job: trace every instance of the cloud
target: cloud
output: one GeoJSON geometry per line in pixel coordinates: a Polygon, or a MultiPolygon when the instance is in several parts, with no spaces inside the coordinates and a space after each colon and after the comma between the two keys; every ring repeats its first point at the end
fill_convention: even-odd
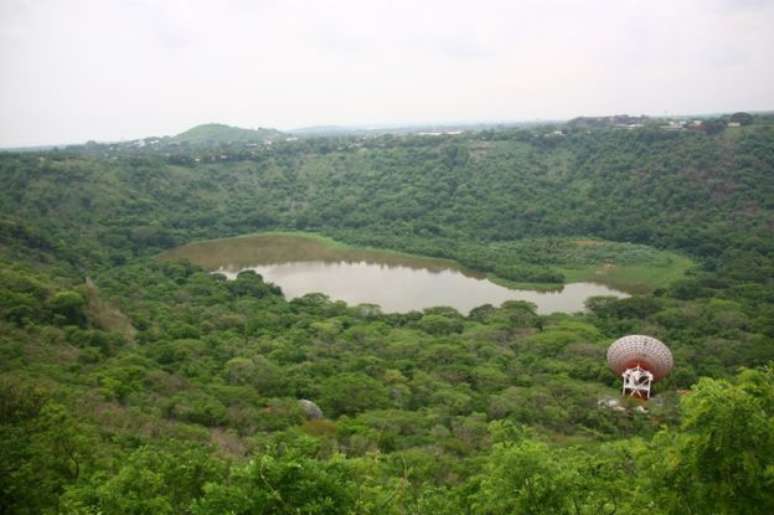
{"type": "Polygon", "coordinates": [[[284,128],[321,124],[368,124],[565,117],[616,112],[651,113],[770,109],[774,104],[774,32],[774,9],[771,1],[705,0],[637,0],[409,1],[230,1],[6,0],[0,3],[0,63],[4,72],[0,87],[0,145],[11,145],[117,139],[178,132],[203,121],[284,128]]]}

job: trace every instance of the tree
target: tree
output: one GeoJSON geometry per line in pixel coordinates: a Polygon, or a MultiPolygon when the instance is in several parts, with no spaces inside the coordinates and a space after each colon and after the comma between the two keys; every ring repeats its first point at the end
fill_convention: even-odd
{"type": "Polygon", "coordinates": [[[741,125],[749,125],[753,123],[754,119],[752,115],[748,113],[744,112],[739,112],[732,114],[729,120],[731,122],[739,123],[741,125]]]}
{"type": "Polygon", "coordinates": [[[82,325],[86,322],[86,317],[83,310],[85,306],[86,302],[83,296],[78,292],[70,290],[57,292],[50,301],[49,305],[52,311],[59,317],[63,324],[76,325],[82,325]]]}
{"type": "Polygon", "coordinates": [[[565,466],[546,445],[529,440],[524,440],[516,443],[509,442],[495,444],[485,466],[479,484],[479,488],[471,498],[471,505],[474,512],[504,514],[510,513],[531,514],[549,514],[566,513],[571,511],[572,486],[576,479],[577,471],[565,466]]]}
{"type": "Polygon", "coordinates": [[[0,513],[5,513],[4,509],[8,509],[10,513],[39,513],[56,507],[65,489],[89,473],[93,460],[93,451],[95,440],[87,427],[79,425],[64,406],[47,399],[40,391],[4,382],[0,386],[0,461],[0,513]]]}
{"type": "Polygon", "coordinates": [[[98,474],[89,481],[70,489],[63,498],[63,511],[73,513],[120,513],[130,515],[145,515],[189,513],[193,502],[204,494],[203,488],[206,482],[224,481],[226,469],[222,462],[202,449],[181,447],[166,449],[144,447],[134,451],[125,458],[116,472],[112,474],[98,474]]]}
{"type": "Polygon", "coordinates": [[[347,373],[334,376],[325,381],[321,388],[321,404],[325,413],[331,413],[335,415],[341,415],[346,414],[350,415],[366,410],[383,408],[389,406],[389,392],[383,384],[362,373],[347,373]]]}
{"type": "Polygon", "coordinates": [[[765,370],[746,370],[740,373],[735,383],[722,380],[703,378],[682,401],[684,416],[679,432],[663,431],[654,440],[654,453],[651,459],[649,472],[653,474],[652,494],[661,500],[671,513],[683,513],[687,512],[733,514],[774,512],[774,497],[771,493],[774,457],[774,371],[769,367],[765,370]]]}
{"type": "Polygon", "coordinates": [[[224,513],[241,514],[288,514],[305,513],[326,514],[351,513],[356,511],[358,486],[346,461],[341,456],[335,456],[330,460],[321,462],[302,456],[292,451],[278,456],[267,454],[251,461],[248,465],[236,468],[226,482],[210,482],[204,487],[205,495],[195,503],[193,511],[194,515],[212,515],[224,513]]]}

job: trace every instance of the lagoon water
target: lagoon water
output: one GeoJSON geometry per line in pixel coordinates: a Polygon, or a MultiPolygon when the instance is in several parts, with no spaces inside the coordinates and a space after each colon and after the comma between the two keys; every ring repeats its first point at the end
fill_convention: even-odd
{"type": "Polygon", "coordinates": [[[494,283],[482,275],[465,271],[453,262],[373,250],[352,249],[325,244],[317,239],[299,236],[269,234],[209,241],[187,245],[165,253],[164,259],[186,259],[233,279],[242,270],[253,270],[280,287],[289,299],[319,291],[336,300],[342,300],[352,305],[363,303],[379,305],[384,312],[406,312],[436,306],[450,306],[465,314],[475,307],[485,304],[499,305],[508,300],[523,300],[536,304],[540,314],[583,311],[585,300],[592,296],[605,295],[624,297],[629,295],[603,285],[585,282],[567,284],[560,290],[544,292],[507,288],[494,283]]]}

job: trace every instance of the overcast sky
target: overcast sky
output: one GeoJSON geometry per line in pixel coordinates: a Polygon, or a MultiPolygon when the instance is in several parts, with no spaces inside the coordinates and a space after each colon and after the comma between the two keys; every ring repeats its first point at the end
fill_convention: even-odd
{"type": "Polygon", "coordinates": [[[249,0],[162,1],[140,0],[0,0],[0,146],[51,144],[175,134],[199,123],[220,122],[246,127],[294,128],[315,125],[369,125],[477,121],[513,121],[621,113],[654,115],[774,109],[774,0],[445,0],[337,1],[249,0]]]}

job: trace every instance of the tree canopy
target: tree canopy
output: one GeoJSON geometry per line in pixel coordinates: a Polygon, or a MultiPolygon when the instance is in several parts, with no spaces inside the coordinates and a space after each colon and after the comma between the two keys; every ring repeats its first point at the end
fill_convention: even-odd
{"type": "Polygon", "coordinates": [[[206,142],[161,140],[143,144],[95,144],[43,152],[0,153],[0,513],[607,513],[772,513],[774,310],[774,125],[770,117],[755,115],[753,123],[717,131],[669,130],[654,126],[623,130],[582,120],[570,125],[478,131],[454,136],[352,135],[255,144],[235,138],[206,142]],[[541,315],[527,302],[480,306],[465,316],[445,307],[391,315],[369,305],[351,306],[318,293],[288,301],[280,288],[247,271],[230,280],[189,263],[156,259],[159,252],[192,241],[275,229],[315,231],[343,242],[445,258],[511,282],[559,286],[590,266],[626,267],[653,286],[627,299],[591,298],[586,313],[541,315]],[[646,405],[619,398],[618,378],[607,369],[604,351],[613,340],[628,333],[652,335],[670,345],[676,366],[646,405]],[[682,257],[696,266],[669,267],[682,257]],[[304,400],[320,408],[312,417],[304,400]]]}

